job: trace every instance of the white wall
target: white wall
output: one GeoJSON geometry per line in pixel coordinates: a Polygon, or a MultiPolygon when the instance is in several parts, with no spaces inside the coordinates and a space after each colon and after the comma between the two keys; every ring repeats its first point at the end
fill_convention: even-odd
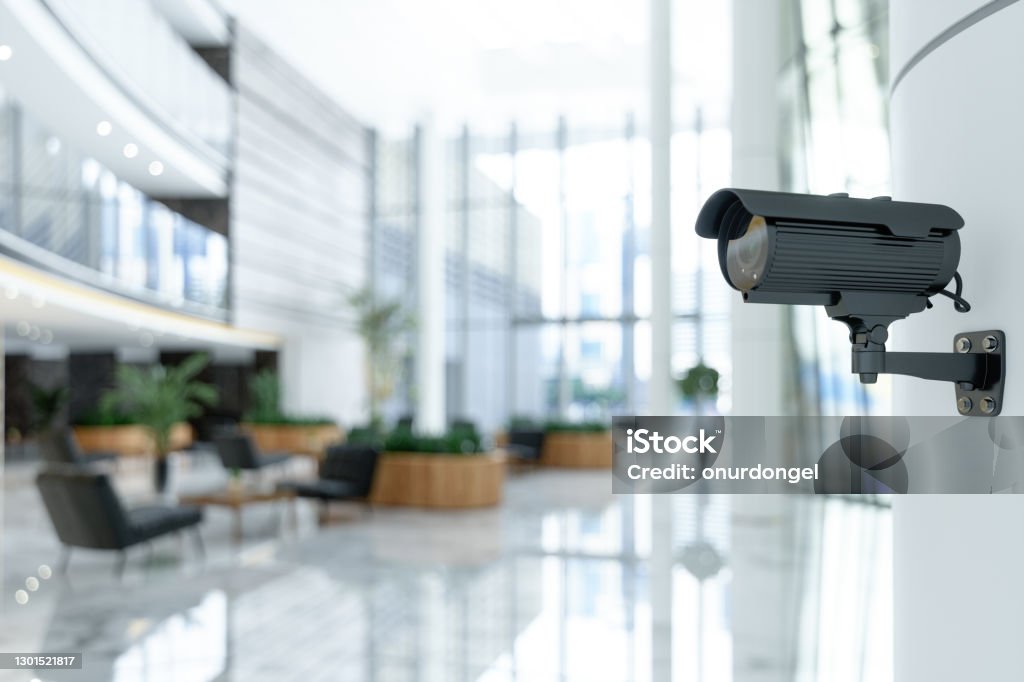
{"type": "Polygon", "coordinates": [[[285,338],[279,364],[285,410],[331,416],[348,425],[366,418],[364,362],[361,344],[352,329],[345,295],[364,284],[369,259],[368,247],[370,162],[367,130],[244,29],[239,30],[231,68],[238,91],[238,137],[231,209],[232,279],[235,325],[274,332],[285,338]]]}
{"type": "MultiPolygon", "coordinates": [[[[898,199],[947,203],[963,215],[961,271],[972,312],[961,316],[939,298],[935,308],[892,326],[893,350],[950,351],[955,332],[996,328],[1006,330],[1010,353],[1024,338],[1024,318],[1018,314],[1014,282],[1024,251],[1024,234],[1016,220],[1018,197],[1024,182],[1024,126],[1020,120],[1024,104],[1024,3],[1016,2],[971,25],[971,11],[996,4],[977,0],[892,0],[891,11],[892,74],[898,74],[925,45],[952,27],[960,31],[917,62],[897,86],[891,100],[894,196],[898,199]]],[[[1024,679],[1024,654],[1019,642],[1024,603],[1024,546],[1020,527],[1024,522],[1024,498],[1017,496],[912,496],[894,500],[895,580],[895,657],[897,682],[994,681],[1024,679]]],[[[901,377],[894,382],[894,403],[897,414],[956,415],[951,386],[901,377]]],[[[1024,363],[1007,362],[1007,390],[1002,414],[1024,415],[1024,363]]]]}

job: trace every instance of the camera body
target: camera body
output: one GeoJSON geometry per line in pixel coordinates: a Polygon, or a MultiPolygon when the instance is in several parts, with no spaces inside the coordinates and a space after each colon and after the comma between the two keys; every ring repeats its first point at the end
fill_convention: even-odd
{"type": "Polygon", "coordinates": [[[955,353],[886,353],[889,324],[931,306],[929,298],[939,293],[952,299],[957,312],[969,312],[970,306],[961,296],[962,280],[957,272],[961,251],[958,232],[965,222],[951,207],[935,204],[892,201],[890,197],[857,200],[845,194],[818,196],[730,188],[716,191],[703,206],[695,223],[698,236],[717,240],[719,262],[724,278],[749,303],[823,305],[829,316],[848,325],[852,347],[852,369],[864,383],[874,383],[880,373],[902,374],[933,380],[953,381],[956,386],[957,410],[967,416],[993,416],[1001,411],[1005,374],[1005,335],[999,330],[959,333],[954,339],[955,353]],[[945,288],[954,279],[957,285],[953,293],[945,288]]]}
{"type": "Polygon", "coordinates": [[[856,199],[843,195],[820,196],[738,189],[722,189],[710,197],[699,214],[696,227],[697,235],[717,240],[720,266],[728,284],[741,292],[746,302],[827,306],[830,316],[846,321],[867,317],[901,318],[925,308],[929,297],[945,289],[955,274],[960,256],[959,230],[965,222],[955,210],[942,205],[892,201],[887,197],[856,199]]]}

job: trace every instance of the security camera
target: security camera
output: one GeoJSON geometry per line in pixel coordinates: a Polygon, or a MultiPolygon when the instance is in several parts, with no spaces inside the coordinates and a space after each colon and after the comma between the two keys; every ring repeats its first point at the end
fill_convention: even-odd
{"type": "Polygon", "coordinates": [[[931,307],[931,296],[940,295],[950,298],[957,312],[969,312],[970,306],[962,296],[963,283],[957,271],[960,255],[959,230],[965,222],[954,209],[943,205],[892,201],[889,197],[858,199],[842,194],[823,196],[724,188],[711,195],[697,216],[696,231],[699,236],[717,240],[720,268],[728,284],[741,292],[744,302],[824,306],[829,316],[848,325],[853,346],[853,370],[865,384],[876,382],[878,373],[893,373],[956,382],[957,409],[961,414],[995,416],[1001,409],[1005,363],[1005,336],[1000,330],[957,334],[953,353],[885,353],[889,324],[931,307]],[[946,289],[954,281],[954,291],[946,289]]]}

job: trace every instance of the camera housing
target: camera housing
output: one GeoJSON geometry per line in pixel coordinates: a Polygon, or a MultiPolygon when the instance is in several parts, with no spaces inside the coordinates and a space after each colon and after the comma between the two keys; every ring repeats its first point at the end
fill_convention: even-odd
{"type": "Polygon", "coordinates": [[[697,235],[716,240],[721,271],[729,285],[741,292],[744,302],[824,306],[829,316],[848,325],[853,351],[853,370],[865,384],[875,382],[879,373],[896,373],[957,383],[957,407],[961,414],[993,416],[1001,409],[1006,337],[998,330],[957,334],[953,353],[885,353],[889,324],[930,307],[933,295],[949,296],[960,313],[971,309],[961,295],[962,282],[957,272],[961,251],[959,233],[965,221],[954,209],[944,205],[894,201],[889,197],[856,200],[845,193],[823,196],[728,188],[715,192],[705,203],[696,220],[697,235]],[[955,292],[946,289],[955,280],[955,292]]]}

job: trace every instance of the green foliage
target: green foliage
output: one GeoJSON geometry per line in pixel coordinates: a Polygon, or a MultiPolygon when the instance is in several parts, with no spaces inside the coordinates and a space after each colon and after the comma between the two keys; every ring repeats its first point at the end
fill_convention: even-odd
{"type": "Polygon", "coordinates": [[[52,426],[54,421],[68,401],[69,397],[69,389],[65,386],[59,386],[49,389],[33,383],[30,388],[34,419],[33,428],[37,431],[44,431],[52,426]]]}
{"type": "Polygon", "coordinates": [[[267,367],[251,377],[248,383],[250,398],[250,409],[245,416],[245,420],[254,423],[277,423],[283,416],[281,410],[281,394],[280,383],[277,373],[267,367]]]}
{"type": "Polygon", "coordinates": [[[214,386],[195,380],[207,363],[209,358],[204,354],[194,354],[175,367],[155,366],[151,367],[119,366],[116,372],[116,385],[100,401],[104,409],[122,409],[132,414],[137,422],[147,428],[153,435],[157,456],[165,456],[170,448],[170,433],[174,424],[202,414],[202,407],[215,405],[218,399],[218,392],[214,386]]]}
{"type": "Polygon", "coordinates": [[[384,451],[399,452],[408,452],[442,454],[478,454],[484,451],[481,438],[475,429],[469,428],[453,429],[440,436],[423,436],[415,434],[412,430],[406,427],[397,427],[384,438],[383,447],[384,451]]]}
{"type": "Polygon", "coordinates": [[[507,430],[512,431],[516,431],[539,430],[543,428],[543,423],[539,420],[525,416],[518,415],[510,418],[507,425],[507,430]]]}
{"type": "Polygon", "coordinates": [[[379,404],[390,396],[394,389],[395,377],[401,361],[400,341],[403,335],[414,327],[414,321],[398,300],[380,300],[369,287],[352,292],[346,299],[355,316],[354,329],[364,342],[367,355],[367,383],[370,405],[371,421],[380,421],[379,404]]]}
{"type": "Polygon", "coordinates": [[[677,386],[683,398],[692,401],[702,398],[715,398],[718,394],[718,384],[720,376],[719,372],[700,361],[682,377],[676,380],[677,386]]]}
{"type": "Polygon", "coordinates": [[[138,420],[129,412],[117,406],[101,400],[99,404],[92,410],[79,416],[75,421],[75,425],[82,426],[99,426],[106,427],[138,424],[138,420]]]}
{"type": "Polygon", "coordinates": [[[575,422],[551,420],[544,423],[544,431],[548,433],[601,433],[610,430],[610,425],[603,421],[595,421],[575,422]]]}
{"type": "Polygon", "coordinates": [[[291,415],[284,413],[281,409],[281,394],[280,381],[276,372],[270,369],[265,369],[250,378],[249,384],[250,396],[250,410],[244,415],[244,421],[254,424],[288,426],[314,426],[335,425],[335,420],[331,417],[320,415],[291,415]]]}

